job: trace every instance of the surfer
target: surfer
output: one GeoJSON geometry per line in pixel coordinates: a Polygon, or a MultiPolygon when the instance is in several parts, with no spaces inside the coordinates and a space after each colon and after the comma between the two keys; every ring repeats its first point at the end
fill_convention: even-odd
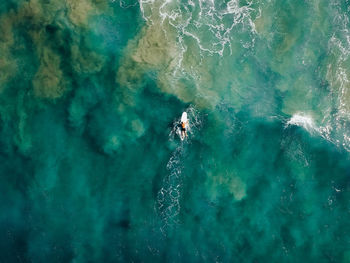
{"type": "Polygon", "coordinates": [[[187,128],[188,124],[187,113],[185,112],[183,112],[181,118],[180,128],[181,132],[180,136],[181,140],[184,140],[187,136],[187,128]]]}
{"type": "Polygon", "coordinates": [[[186,124],[187,126],[188,121],[183,122],[182,120],[181,125],[181,137],[183,138],[187,137],[186,124]]]}

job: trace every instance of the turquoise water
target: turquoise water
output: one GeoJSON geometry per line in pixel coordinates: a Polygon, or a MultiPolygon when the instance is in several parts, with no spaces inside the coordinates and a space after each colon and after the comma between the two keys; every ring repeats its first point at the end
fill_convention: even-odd
{"type": "Polygon", "coordinates": [[[7,0],[0,3],[0,201],[0,262],[350,262],[350,180],[350,11],[348,1],[206,0],[143,0],[137,1],[77,0],[15,0],[7,0]],[[190,123],[189,138],[181,143],[176,128],[183,111],[188,113],[190,123]]]}

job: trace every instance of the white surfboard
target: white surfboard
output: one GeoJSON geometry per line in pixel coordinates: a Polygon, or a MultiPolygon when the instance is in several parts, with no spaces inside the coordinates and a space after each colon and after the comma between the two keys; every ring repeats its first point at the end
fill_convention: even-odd
{"type": "Polygon", "coordinates": [[[183,112],[181,118],[181,122],[187,122],[187,113],[185,112],[183,112]]]}

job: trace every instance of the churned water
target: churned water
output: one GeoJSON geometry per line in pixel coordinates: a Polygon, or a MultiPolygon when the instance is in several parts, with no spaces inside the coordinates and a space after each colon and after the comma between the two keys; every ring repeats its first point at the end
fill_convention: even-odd
{"type": "Polygon", "coordinates": [[[317,1],[265,0],[50,0],[4,0],[0,5],[0,262],[319,262],[350,262],[350,3],[346,0],[317,1]],[[186,141],[179,140],[177,128],[183,110],[189,114],[190,127],[186,141]]]}

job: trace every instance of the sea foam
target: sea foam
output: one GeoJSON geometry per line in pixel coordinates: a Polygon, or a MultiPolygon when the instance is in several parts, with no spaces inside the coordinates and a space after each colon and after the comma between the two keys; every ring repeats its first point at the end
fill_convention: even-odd
{"type": "Polygon", "coordinates": [[[297,126],[301,127],[308,131],[308,132],[313,133],[316,131],[318,131],[318,127],[316,127],[315,123],[312,117],[303,113],[297,113],[293,115],[286,124],[286,126],[294,125],[297,126]]]}

